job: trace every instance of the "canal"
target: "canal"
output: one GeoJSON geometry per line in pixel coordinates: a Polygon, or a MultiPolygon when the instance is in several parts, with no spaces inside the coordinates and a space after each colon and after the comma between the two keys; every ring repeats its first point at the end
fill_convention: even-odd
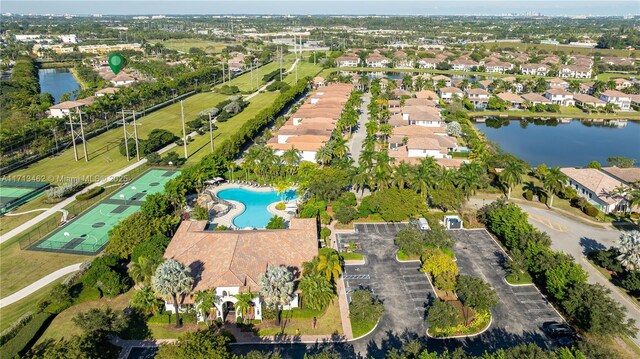
{"type": "Polygon", "coordinates": [[[640,122],[619,120],[615,121],[570,120],[566,121],[525,119],[521,120],[490,119],[483,123],[475,123],[476,127],[484,133],[489,140],[498,144],[504,152],[510,153],[526,161],[533,166],[544,163],[550,166],[573,167],[582,167],[595,160],[606,166],[608,157],[622,156],[636,159],[636,166],[640,165],[640,122]]]}
{"type": "MultiPolygon", "coordinates": [[[[49,93],[53,95],[56,104],[60,102],[61,97],[66,93],[69,93],[74,91],[80,89],[80,86],[71,72],[66,68],[56,68],[52,69],[43,69],[39,70],[39,82],[41,90],[41,93],[49,93]]],[[[72,94],[71,100],[75,98],[72,94]]]]}

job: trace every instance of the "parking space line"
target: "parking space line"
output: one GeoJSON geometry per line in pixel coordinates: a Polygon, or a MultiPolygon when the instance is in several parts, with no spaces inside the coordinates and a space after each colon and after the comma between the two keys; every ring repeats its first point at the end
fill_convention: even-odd
{"type": "Polygon", "coordinates": [[[527,309],[526,312],[529,313],[536,313],[549,311],[549,308],[543,308],[541,309],[527,309]]]}

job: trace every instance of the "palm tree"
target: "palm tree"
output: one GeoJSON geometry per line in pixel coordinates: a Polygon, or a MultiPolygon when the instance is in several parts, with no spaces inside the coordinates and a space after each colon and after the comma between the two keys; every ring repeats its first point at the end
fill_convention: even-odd
{"type": "Polygon", "coordinates": [[[396,167],[393,176],[391,184],[401,189],[405,188],[409,181],[411,173],[411,167],[403,162],[396,167]]]}
{"type": "Polygon", "coordinates": [[[330,148],[329,144],[326,144],[318,150],[315,157],[316,161],[323,165],[323,166],[331,162],[332,158],[333,158],[331,146],[330,148]]]}
{"type": "Polygon", "coordinates": [[[259,282],[261,290],[261,294],[266,305],[271,308],[274,308],[277,314],[277,324],[280,325],[281,307],[289,303],[292,299],[293,287],[293,277],[292,273],[288,271],[286,267],[282,266],[278,266],[268,265],[267,270],[264,275],[262,275],[259,282]]]}
{"type": "Polygon", "coordinates": [[[132,307],[138,309],[143,313],[147,315],[151,315],[155,314],[159,312],[162,306],[162,301],[158,299],[152,288],[149,286],[145,286],[139,290],[135,291],[131,299],[130,303],[132,307]]]}
{"type": "Polygon", "coordinates": [[[205,321],[208,327],[210,325],[209,318],[209,314],[212,308],[215,308],[215,304],[219,302],[220,298],[217,296],[215,288],[211,288],[207,290],[202,290],[195,293],[194,301],[196,305],[196,309],[200,312],[205,321]]]}
{"type": "Polygon", "coordinates": [[[568,180],[568,178],[565,174],[561,172],[560,167],[555,167],[547,170],[546,174],[542,177],[543,186],[550,196],[550,202],[549,207],[552,207],[553,203],[554,195],[561,191],[565,186],[568,180]]]}
{"type": "Polygon", "coordinates": [[[246,318],[247,314],[249,308],[253,306],[253,300],[256,295],[250,291],[250,287],[247,292],[241,292],[233,297],[237,299],[237,301],[234,305],[237,312],[241,314],[243,318],[246,318]]]}
{"type": "Polygon", "coordinates": [[[337,136],[339,137],[334,137],[331,142],[332,142],[332,147],[331,145],[333,156],[336,157],[342,157],[346,156],[349,152],[349,150],[347,144],[347,140],[342,137],[343,136],[337,136]]]}
{"type": "Polygon", "coordinates": [[[189,293],[192,289],[194,281],[190,271],[181,263],[173,259],[167,259],[158,266],[154,275],[151,279],[151,285],[154,291],[159,295],[173,301],[173,305],[176,315],[176,328],[180,328],[182,325],[180,318],[178,302],[178,296],[189,293]]]}
{"type": "Polygon", "coordinates": [[[635,270],[640,268],[640,231],[634,230],[621,234],[620,239],[620,244],[618,247],[619,255],[617,258],[625,268],[631,271],[635,270]]]}
{"type": "Polygon", "coordinates": [[[284,163],[288,173],[291,174],[299,163],[302,157],[299,151],[292,147],[292,148],[284,152],[282,156],[282,160],[284,163]]]}
{"type": "Polygon", "coordinates": [[[434,188],[436,181],[436,175],[439,167],[433,158],[427,157],[428,158],[421,159],[420,162],[414,169],[412,181],[411,180],[413,190],[420,193],[426,197],[428,193],[428,191],[434,188]]]}
{"type": "Polygon", "coordinates": [[[361,191],[361,193],[360,197],[362,198],[365,189],[368,184],[369,180],[369,174],[364,171],[360,170],[357,174],[353,176],[352,180],[352,184],[355,188],[356,191],[361,191]]]}
{"type": "Polygon", "coordinates": [[[513,186],[522,183],[522,177],[525,172],[525,167],[521,162],[517,161],[509,161],[506,166],[500,174],[499,177],[500,182],[507,186],[508,190],[508,194],[507,199],[510,199],[511,191],[513,186]]]}
{"type": "Polygon", "coordinates": [[[342,262],[339,254],[335,250],[331,250],[318,256],[317,270],[326,277],[329,281],[337,282],[339,277],[342,272],[342,262]]]}
{"type": "Polygon", "coordinates": [[[132,279],[137,283],[148,283],[153,275],[159,263],[159,259],[149,259],[144,256],[140,256],[136,261],[132,261],[129,266],[128,272],[132,279]]]}
{"type": "Polygon", "coordinates": [[[456,173],[458,187],[462,189],[466,199],[468,200],[470,195],[473,195],[480,184],[480,180],[482,175],[480,170],[482,170],[477,162],[463,164],[460,168],[456,173]]]}
{"type": "Polygon", "coordinates": [[[301,280],[298,287],[303,292],[304,305],[315,310],[322,310],[331,302],[334,296],[334,289],[332,284],[328,279],[321,275],[304,275],[301,280]]]}
{"type": "Polygon", "coordinates": [[[283,197],[284,195],[291,186],[291,183],[285,180],[281,180],[283,181],[279,181],[275,184],[275,188],[278,196],[279,195],[280,196],[280,200],[283,201],[283,197]]]}

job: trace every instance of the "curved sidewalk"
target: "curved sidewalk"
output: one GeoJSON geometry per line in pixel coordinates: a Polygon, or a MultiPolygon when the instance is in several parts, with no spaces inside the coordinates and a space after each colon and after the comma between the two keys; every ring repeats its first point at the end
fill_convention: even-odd
{"type": "Polygon", "coordinates": [[[79,270],[82,263],[78,263],[63,268],[56,271],[42,278],[22,289],[4,298],[0,299],[0,308],[10,305],[30,295],[36,291],[70,274],[79,270]]]}

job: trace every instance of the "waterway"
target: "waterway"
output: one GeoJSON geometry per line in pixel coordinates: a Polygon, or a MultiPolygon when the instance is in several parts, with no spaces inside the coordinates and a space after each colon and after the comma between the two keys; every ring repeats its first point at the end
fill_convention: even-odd
{"type": "Polygon", "coordinates": [[[609,121],[567,120],[563,121],[534,119],[513,120],[489,118],[485,123],[475,123],[476,127],[482,131],[490,141],[498,144],[504,152],[510,153],[526,161],[533,166],[544,163],[550,166],[573,167],[582,167],[595,160],[606,166],[608,157],[622,156],[636,159],[636,166],[640,165],[640,123],[632,121],[616,120],[609,121]]]}
{"type": "MultiPolygon", "coordinates": [[[[49,93],[53,95],[56,104],[60,102],[60,98],[66,93],[70,93],[81,88],[79,84],[71,72],[66,68],[54,68],[52,69],[43,69],[39,70],[39,82],[41,90],[41,93],[49,93]]],[[[71,99],[76,98],[72,94],[71,99]]]]}

